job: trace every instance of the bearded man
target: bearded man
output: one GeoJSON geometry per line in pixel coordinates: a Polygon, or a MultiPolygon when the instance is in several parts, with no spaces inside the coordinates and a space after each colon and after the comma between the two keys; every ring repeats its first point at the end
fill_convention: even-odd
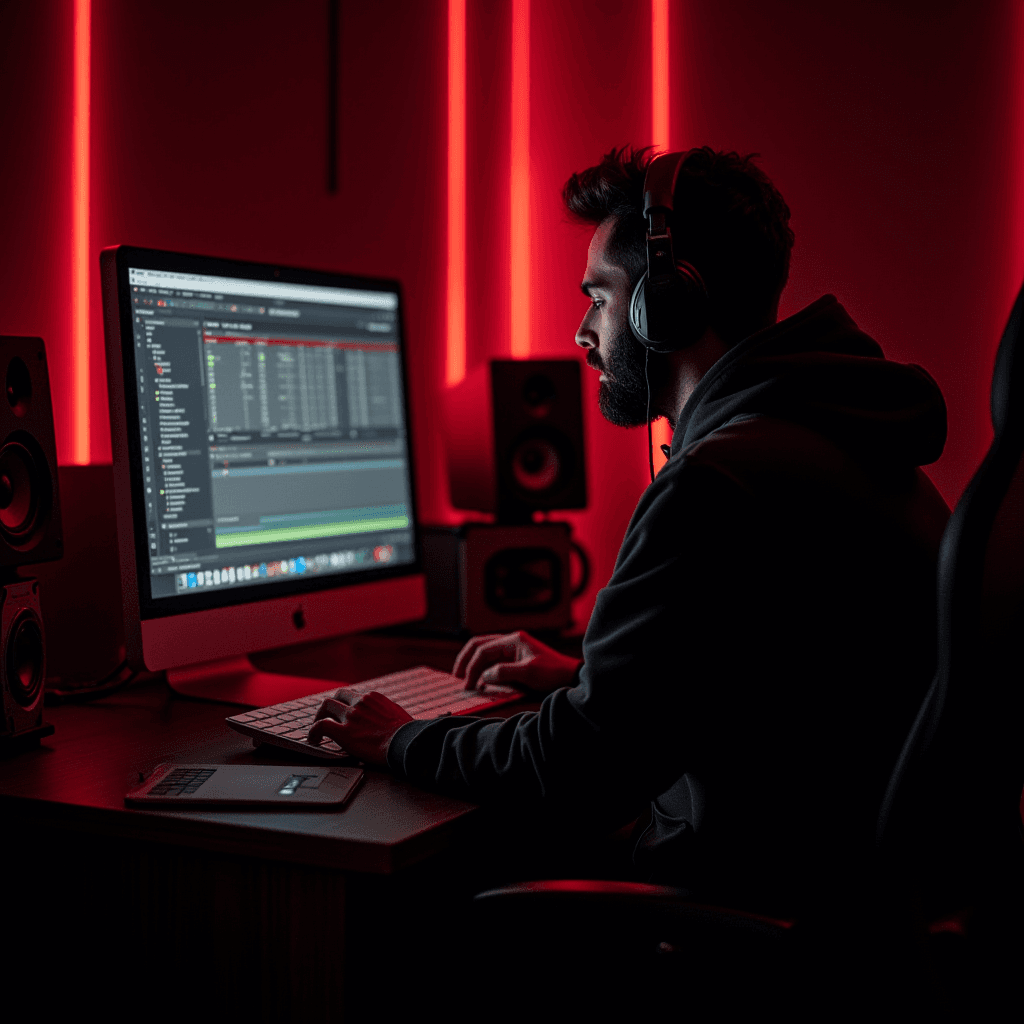
{"type": "Polygon", "coordinates": [[[640,499],[621,546],[612,577],[598,595],[578,663],[522,633],[475,638],[460,653],[454,669],[468,684],[512,683],[544,696],[539,709],[502,720],[451,717],[417,722],[380,694],[327,701],[311,736],[330,736],[351,752],[420,784],[476,801],[561,807],[608,822],[643,800],[651,808],[637,829],[635,860],[641,875],[686,886],[703,897],[778,913],[798,912],[810,898],[824,899],[865,856],[886,782],[931,677],[934,659],[935,560],[949,511],[921,468],[940,456],[946,435],[945,405],[938,387],[923,369],[891,362],[830,294],[777,323],[793,240],[787,205],[752,159],[702,148],[652,159],[647,151],[612,151],[597,165],[572,176],[563,191],[569,213],[594,227],[582,288],[590,303],[575,338],[600,376],[599,405],[608,420],[629,429],[664,415],[674,429],[668,460],[640,499]],[[651,210],[652,176],[671,183],[668,196],[651,210]],[[660,309],[637,309],[638,297],[660,309]]]}

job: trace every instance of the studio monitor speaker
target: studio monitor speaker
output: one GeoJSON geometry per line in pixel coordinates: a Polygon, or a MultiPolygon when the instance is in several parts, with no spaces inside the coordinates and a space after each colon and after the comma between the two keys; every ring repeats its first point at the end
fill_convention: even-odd
{"type": "Polygon", "coordinates": [[[586,507],[586,484],[579,360],[495,360],[477,369],[451,390],[446,400],[446,441],[451,499],[454,507],[495,513],[500,523],[528,523],[534,512],[558,509],[577,509],[586,507]]]}
{"type": "Polygon", "coordinates": [[[53,731],[42,723],[43,692],[45,679],[45,640],[37,580],[18,577],[16,567],[59,559],[63,549],[53,417],[45,348],[42,339],[27,337],[0,337],[0,369],[5,389],[4,399],[0,399],[0,616],[0,685],[4,716],[0,726],[0,739],[34,738],[53,731]]]}
{"type": "Polygon", "coordinates": [[[570,557],[572,544],[569,525],[560,521],[516,526],[475,523],[452,526],[426,526],[421,535],[423,560],[428,586],[428,613],[422,625],[427,631],[465,635],[526,629],[537,632],[562,630],[571,625],[571,602],[570,557]]]}
{"type": "Polygon", "coordinates": [[[53,731],[52,727],[44,726],[42,718],[46,664],[45,655],[45,639],[40,611],[38,583],[35,579],[14,583],[7,583],[0,587],[0,630],[0,675],[2,679],[3,721],[0,731],[0,738],[7,740],[24,737],[38,738],[53,731]]]}
{"type": "Polygon", "coordinates": [[[50,687],[68,692],[88,687],[114,672],[126,660],[125,639],[112,465],[108,464],[60,466],[58,471],[59,487],[63,508],[64,555],[60,560],[31,570],[39,581],[42,610],[47,628],[47,680],[50,687]],[[88,591],[83,590],[82,581],[88,579],[88,591]]]}

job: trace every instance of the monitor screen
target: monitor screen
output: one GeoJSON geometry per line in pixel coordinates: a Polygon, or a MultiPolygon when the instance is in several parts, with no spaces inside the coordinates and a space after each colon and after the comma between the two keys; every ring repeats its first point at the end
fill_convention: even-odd
{"type": "Polygon", "coordinates": [[[151,596],[162,601],[192,592],[263,586],[288,577],[341,574],[415,561],[411,490],[400,357],[399,297],[396,291],[291,285],[247,279],[167,272],[128,266],[138,384],[137,430],[145,481],[151,596]]]}
{"type": "Polygon", "coordinates": [[[146,620],[393,577],[418,570],[412,467],[408,433],[400,290],[397,283],[121,248],[113,251],[105,279],[105,300],[116,271],[119,345],[112,367],[112,392],[122,392],[124,451],[133,503],[132,527],[140,618],[146,620]]]}

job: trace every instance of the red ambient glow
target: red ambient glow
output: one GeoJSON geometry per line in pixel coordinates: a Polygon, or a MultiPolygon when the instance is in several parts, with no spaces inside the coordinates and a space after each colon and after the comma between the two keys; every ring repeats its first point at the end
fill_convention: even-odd
{"type": "Polygon", "coordinates": [[[89,295],[89,222],[90,200],[89,161],[90,148],[91,20],[91,0],[74,0],[73,180],[72,223],[72,464],[88,464],[90,460],[89,295]]]}
{"type": "MultiPolygon", "coordinates": [[[[651,0],[651,93],[652,143],[657,151],[670,152],[670,80],[669,57],[669,0],[651,0]]],[[[654,459],[655,471],[660,470],[666,460],[661,450],[661,445],[671,443],[672,431],[668,421],[663,418],[656,421],[653,427],[654,459]]]]}
{"type": "Polygon", "coordinates": [[[511,309],[510,316],[511,338],[510,350],[513,358],[529,358],[531,350],[530,325],[530,79],[530,0],[512,0],[512,35],[510,212],[511,244],[510,261],[511,309]]]}
{"type": "Polygon", "coordinates": [[[466,11],[465,0],[449,0],[448,9],[448,227],[447,250],[447,333],[445,383],[451,387],[464,378],[466,367],[466,11]]]}

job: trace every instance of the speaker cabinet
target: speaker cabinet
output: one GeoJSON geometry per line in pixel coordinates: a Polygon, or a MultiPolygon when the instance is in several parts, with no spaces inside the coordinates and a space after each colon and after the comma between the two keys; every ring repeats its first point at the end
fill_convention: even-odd
{"type": "Polygon", "coordinates": [[[0,693],[3,703],[3,719],[0,724],[0,746],[4,747],[46,736],[54,730],[42,721],[43,698],[46,673],[44,628],[40,609],[38,580],[18,578],[16,567],[55,560],[62,556],[63,546],[53,418],[45,347],[42,339],[29,337],[0,337],[0,371],[3,375],[6,399],[0,399],[0,642],[0,693]]]}
{"type": "Polygon", "coordinates": [[[45,347],[41,339],[28,337],[0,337],[0,371],[4,376],[6,401],[0,400],[0,563],[0,569],[58,559],[62,554],[62,536],[53,417],[45,347]]]}
{"type": "Polygon", "coordinates": [[[44,689],[46,675],[45,638],[39,604],[39,589],[37,580],[25,580],[0,587],[0,672],[4,717],[0,738],[38,737],[51,733],[54,727],[44,725],[42,720],[44,689]]]}
{"type": "Polygon", "coordinates": [[[87,686],[111,674],[126,658],[112,465],[105,464],[58,467],[59,488],[64,508],[64,557],[58,561],[32,569],[40,585],[40,600],[47,628],[47,679],[52,687],[69,690],[87,686]],[[88,596],[83,595],[82,581],[88,579],[88,596]]]}
{"type": "Polygon", "coordinates": [[[494,360],[471,373],[448,393],[446,405],[446,441],[451,499],[454,507],[495,513],[500,523],[527,523],[536,511],[585,508],[587,499],[579,361],[575,360],[494,360]]]}
{"type": "Polygon", "coordinates": [[[421,543],[428,590],[428,614],[422,625],[426,630],[460,635],[519,630],[556,631],[571,626],[571,528],[566,523],[544,523],[517,526],[470,524],[455,527],[435,526],[422,529],[421,543]]]}

